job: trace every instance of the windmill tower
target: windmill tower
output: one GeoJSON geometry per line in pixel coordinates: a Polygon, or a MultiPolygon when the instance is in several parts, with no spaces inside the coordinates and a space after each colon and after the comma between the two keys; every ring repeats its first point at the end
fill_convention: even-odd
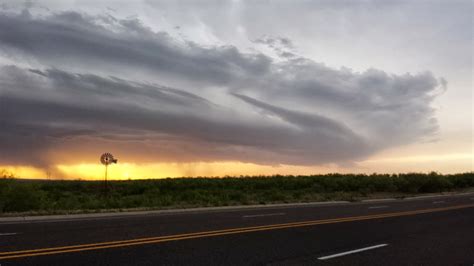
{"type": "Polygon", "coordinates": [[[107,194],[108,187],[107,183],[107,179],[108,165],[115,163],[117,163],[118,160],[114,158],[112,154],[110,153],[105,153],[101,155],[100,160],[103,165],[105,165],[105,190],[107,194]]]}

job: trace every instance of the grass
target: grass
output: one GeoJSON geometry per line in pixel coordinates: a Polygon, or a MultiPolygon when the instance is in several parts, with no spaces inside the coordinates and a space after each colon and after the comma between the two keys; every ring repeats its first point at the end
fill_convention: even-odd
{"type": "Polygon", "coordinates": [[[104,184],[100,181],[30,180],[13,179],[10,175],[0,179],[0,215],[10,215],[14,213],[45,214],[87,212],[96,212],[105,210],[144,209],[161,209],[218,206],[300,202],[340,200],[356,201],[361,199],[384,196],[401,197],[417,194],[465,190],[474,188],[474,173],[443,175],[432,172],[428,174],[415,173],[399,174],[374,174],[370,175],[360,174],[337,174],[302,176],[270,176],[210,178],[183,178],[123,181],[110,181],[107,197],[104,192],[104,184]]]}

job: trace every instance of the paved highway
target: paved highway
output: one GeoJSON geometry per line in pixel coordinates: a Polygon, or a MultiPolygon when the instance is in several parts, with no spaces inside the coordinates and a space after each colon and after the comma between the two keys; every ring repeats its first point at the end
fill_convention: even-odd
{"type": "Polygon", "coordinates": [[[0,265],[219,265],[474,265],[474,194],[460,195],[404,200],[333,204],[285,206],[245,209],[235,209],[174,213],[167,213],[72,219],[54,219],[22,222],[0,221],[0,265]]]}

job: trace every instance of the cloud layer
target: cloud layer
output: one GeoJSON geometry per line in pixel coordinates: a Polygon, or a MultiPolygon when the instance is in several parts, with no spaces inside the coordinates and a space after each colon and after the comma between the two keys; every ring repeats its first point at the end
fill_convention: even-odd
{"type": "Polygon", "coordinates": [[[0,164],[24,164],[46,166],[59,159],[74,161],[76,155],[87,161],[95,161],[98,153],[104,150],[117,151],[132,160],[153,162],[158,161],[188,162],[199,161],[238,161],[268,164],[314,165],[327,163],[348,164],[387,148],[411,143],[434,135],[438,127],[431,104],[437,92],[446,83],[427,72],[419,74],[392,75],[381,70],[371,69],[361,73],[346,68],[334,69],[287,51],[294,46],[288,38],[265,36],[255,41],[278,49],[279,59],[257,52],[243,52],[232,46],[205,46],[189,41],[180,41],[163,32],[156,32],[137,19],[121,19],[109,15],[95,16],[73,12],[66,12],[37,16],[24,10],[23,14],[0,12],[0,58],[19,63],[1,66],[0,72],[0,164]]]}

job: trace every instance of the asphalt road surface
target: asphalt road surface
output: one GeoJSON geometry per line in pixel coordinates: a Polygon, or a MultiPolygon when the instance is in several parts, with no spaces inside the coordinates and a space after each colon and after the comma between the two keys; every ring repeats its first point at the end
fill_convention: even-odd
{"type": "Polygon", "coordinates": [[[20,222],[0,222],[0,266],[15,265],[398,265],[474,265],[474,194],[405,200],[319,205],[293,206],[156,214],[144,214],[131,216],[51,220],[20,222]]]}

